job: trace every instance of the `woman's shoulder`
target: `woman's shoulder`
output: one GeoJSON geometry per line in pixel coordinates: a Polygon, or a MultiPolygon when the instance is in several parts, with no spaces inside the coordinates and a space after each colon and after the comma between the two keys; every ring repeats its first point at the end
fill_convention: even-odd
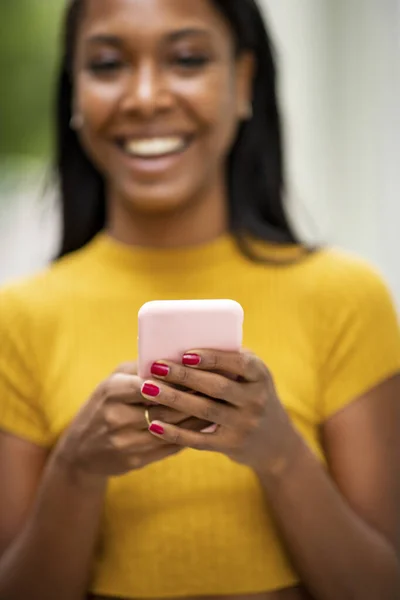
{"type": "Polygon", "coordinates": [[[25,313],[34,312],[36,307],[48,300],[49,284],[49,275],[52,269],[50,267],[30,275],[11,279],[4,283],[0,287],[0,322],[12,324],[13,319],[25,313]]]}
{"type": "Polygon", "coordinates": [[[310,253],[309,266],[314,269],[324,271],[336,278],[348,277],[349,275],[364,278],[377,277],[381,277],[378,269],[374,264],[357,253],[334,246],[319,247],[310,253]]]}
{"type": "Polygon", "coordinates": [[[84,279],[82,276],[83,260],[77,253],[48,265],[28,275],[11,279],[0,285],[0,322],[6,322],[11,323],[14,318],[20,319],[30,317],[34,319],[39,318],[41,314],[49,314],[70,298],[74,291],[84,279]]]}
{"type": "Polygon", "coordinates": [[[272,267],[271,276],[277,275],[304,282],[306,288],[308,284],[329,286],[333,288],[365,286],[372,285],[382,285],[384,279],[378,268],[366,259],[350,251],[333,246],[306,247],[297,245],[287,246],[273,245],[264,241],[252,242],[250,246],[252,256],[256,257],[255,265],[272,267]]]}
{"type": "Polygon", "coordinates": [[[261,286],[271,284],[271,279],[280,281],[279,289],[289,291],[293,301],[302,304],[306,304],[314,311],[325,313],[347,311],[366,303],[370,306],[386,304],[393,304],[393,298],[387,282],[378,267],[355,253],[333,246],[322,247],[306,251],[298,246],[294,247],[274,248],[271,253],[271,246],[267,244],[257,246],[258,256],[265,260],[257,260],[258,267],[264,265],[269,267],[267,278],[264,269],[257,268],[253,270],[261,286]]]}
{"type": "Polygon", "coordinates": [[[322,421],[327,418],[386,379],[400,371],[400,332],[396,305],[388,284],[379,269],[371,263],[354,254],[333,248],[318,251],[309,264],[309,276],[314,278],[314,306],[317,317],[314,322],[316,334],[318,338],[318,352],[321,380],[325,383],[321,403],[322,421]]]}
{"type": "Polygon", "coordinates": [[[318,301],[337,310],[341,307],[354,308],[367,304],[371,307],[378,305],[393,306],[394,302],[388,283],[379,268],[371,262],[351,252],[331,247],[319,250],[304,263],[304,278],[313,289],[315,293],[314,298],[318,301]]]}
{"type": "Polygon", "coordinates": [[[0,287],[0,394],[1,400],[0,427],[22,438],[45,447],[50,447],[54,440],[48,427],[43,389],[45,379],[51,364],[56,354],[55,349],[58,340],[64,340],[67,329],[60,329],[65,323],[60,315],[67,313],[71,299],[69,286],[73,285],[75,275],[79,277],[79,264],[75,266],[75,260],[57,262],[31,275],[10,281],[0,287]]]}

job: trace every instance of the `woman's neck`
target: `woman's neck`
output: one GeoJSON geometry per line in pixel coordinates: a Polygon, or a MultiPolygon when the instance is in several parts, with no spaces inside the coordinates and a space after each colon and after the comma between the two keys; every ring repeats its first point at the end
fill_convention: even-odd
{"type": "Polygon", "coordinates": [[[161,248],[174,248],[192,246],[206,243],[215,239],[227,232],[229,222],[227,201],[225,191],[221,189],[215,191],[204,198],[190,202],[178,210],[162,213],[135,211],[133,204],[111,195],[107,223],[107,230],[110,236],[122,243],[134,246],[161,248]]]}

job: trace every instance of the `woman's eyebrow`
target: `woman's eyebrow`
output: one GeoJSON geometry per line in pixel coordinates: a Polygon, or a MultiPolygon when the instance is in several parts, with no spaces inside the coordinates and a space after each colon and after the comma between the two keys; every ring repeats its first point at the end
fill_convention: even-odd
{"type": "Polygon", "coordinates": [[[170,32],[166,37],[171,41],[177,41],[182,38],[191,37],[210,37],[211,35],[210,31],[204,28],[196,27],[191,27],[189,28],[182,29],[170,32]]]}
{"type": "MultiPolygon", "coordinates": [[[[190,28],[181,29],[167,33],[165,37],[168,41],[173,42],[179,41],[181,39],[192,37],[205,37],[209,38],[211,35],[207,29],[190,27],[190,28]]],[[[86,39],[86,45],[107,45],[117,47],[121,47],[123,44],[123,40],[119,37],[115,35],[98,33],[90,36],[86,39]]]]}
{"type": "Polygon", "coordinates": [[[100,34],[95,34],[87,38],[86,43],[89,45],[109,45],[119,47],[122,45],[122,41],[119,37],[114,35],[100,34]]]}

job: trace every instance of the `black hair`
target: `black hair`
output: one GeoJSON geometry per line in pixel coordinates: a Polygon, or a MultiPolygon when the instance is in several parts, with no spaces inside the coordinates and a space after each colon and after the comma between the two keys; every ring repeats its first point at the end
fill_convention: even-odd
{"type": "MultiPolygon", "coordinates": [[[[211,0],[229,22],[234,33],[238,52],[249,51],[254,54],[256,62],[253,91],[253,115],[250,120],[242,124],[228,160],[230,230],[246,253],[246,238],[252,237],[280,244],[301,244],[292,228],[284,204],[285,189],[282,130],[277,95],[277,76],[273,46],[260,9],[255,0],[211,0]]],[[[106,210],[105,185],[102,177],[84,151],[76,133],[70,125],[73,109],[73,81],[72,70],[77,34],[85,0],[71,0],[67,13],[64,36],[64,50],[59,78],[57,101],[56,162],[61,190],[62,214],[62,237],[60,257],[84,247],[105,226],[106,210]]]]}

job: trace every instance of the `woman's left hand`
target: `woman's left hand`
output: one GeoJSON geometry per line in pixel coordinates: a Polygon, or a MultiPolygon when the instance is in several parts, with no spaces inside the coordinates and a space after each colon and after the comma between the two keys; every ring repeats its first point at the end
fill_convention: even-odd
{"type": "Polygon", "coordinates": [[[180,366],[164,360],[154,364],[152,370],[154,380],[143,382],[142,393],[144,398],[169,407],[217,425],[216,431],[212,434],[189,431],[176,426],[158,421],[152,423],[150,431],[168,443],[196,449],[223,453],[235,461],[248,466],[257,471],[268,469],[279,470],[286,458],[287,449],[293,446],[294,432],[286,412],[277,396],[271,374],[263,362],[251,353],[245,351],[236,353],[206,350],[185,353],[180,366]],[[182,391],[173,386],[179,386],[194,392],[182,391]]]}

